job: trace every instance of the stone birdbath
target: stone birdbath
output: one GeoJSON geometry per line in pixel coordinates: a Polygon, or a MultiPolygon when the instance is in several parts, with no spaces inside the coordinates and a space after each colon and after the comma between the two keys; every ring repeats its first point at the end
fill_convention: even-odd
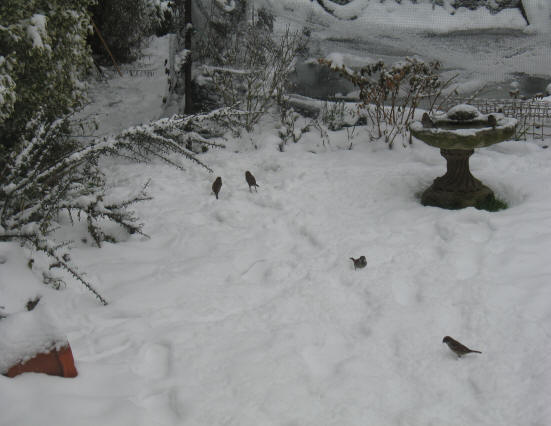
{"type": "Polygon", "coordinates": [[[411,134],[429,145],[440,148],[440,152],[447,162],[447,170],[446,174],[435,179],[432,185],[424,191],[421,199],[422,205],[435,206],[450,209],[459,209],[467,207],[476,207],[495,200],[493,191],[472,175],[469,168],[469,158],[474,153],[474,149],[484,147],[510,139],[514,134],[517,123],[517,119],[505,117],[502,113],[483,114],[474,107],[466,104],[461,104],[452,108],[446,113],[431,118],[426,112],[423,116],[422,121],[413,122],[410,127],[411,134]]]}

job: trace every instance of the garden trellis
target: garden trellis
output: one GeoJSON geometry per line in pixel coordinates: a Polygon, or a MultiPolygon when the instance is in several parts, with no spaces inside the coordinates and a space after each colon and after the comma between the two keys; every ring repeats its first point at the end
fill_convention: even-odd
{"type": "Polygon", "coordinates": [[[493,112],[502,112],[505,116],[515,118],[520,121],[517,130],[516,138],[526,140],[529,136],[533,139],[542,140],[551,137],[551,103],[544,101],[537,100],[507,99],[491,99],[477,98],[473,99],[467,98],[451,98],[448,102],[448,107],[458,104],[465,103],[475,106],[481,112],[485,114],[493,112]]]}

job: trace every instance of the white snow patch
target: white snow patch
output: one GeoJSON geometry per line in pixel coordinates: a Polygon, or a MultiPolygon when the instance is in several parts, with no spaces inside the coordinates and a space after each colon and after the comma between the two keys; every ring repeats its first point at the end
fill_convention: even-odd
{"type": "Polygon", "coordinates": [[[37,48],[41,49],[43,48],[50,49],[50,46],[48,44],[44,43],[44,39],[47,35],[46,27],[47,19],[45,15],[39,14],[34,14],[30,19],[30,24],[32,25],[27,26],[27,33],[28,37],[32,40],[33,48],[37,48]]]}
{"type": "Polygon", "coordinates": [[[235,0],[216,0],[216,3],[218,7],[219,7],[226,12],[231,12],[235,10],[236,4],[235,0]]]}
{"type": "Polygon", "coordinates": [[[24,362],[38,354],[48,352],[54,348],[58,349],[67,343],[66,337],[56,324],[54,317],[47,307],[39,302],[35,309],[31,311],[25,311],[9,314],[7,317],[0,320],[0,373],[6,373],[9,368],[21,362],[24,362]]]}
{"type": "Polygon", "coordinates": [[[527,29],[527,31],[532,31],[544,33],[548,33],[551,32],[551,3],[547,0],[521,0],[530,25],[527,29]]]}
{"type": "Polygon", "coordinates": [[[463,113],[472,114],[473,118],[477,118],[481,116],[481,114],[479,110],[475,107],[471,105],[467,104],[460,104],[455,106],[448,110],[446,116],[451,117],[458,113],[463,113]]]}
{"type": "MultiPolygon", "coordinates": [[[[340,67],[344,66],[348,67],[357,68],[366,66],[376,62],[373,58],[366,57],[338,52],[333,52],[327,55],[326,55],[325,59],[331,61],[333,66],[340,67]]],[[[317,60],[312,60],[312,62],[317,62],[317,60]]],[[[308,63],[308,61],[305,62],[308,63]]]]}

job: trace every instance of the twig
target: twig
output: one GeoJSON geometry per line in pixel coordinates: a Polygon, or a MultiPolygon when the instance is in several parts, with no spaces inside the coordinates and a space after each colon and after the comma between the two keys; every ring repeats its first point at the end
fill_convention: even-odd
{"type": "Polygon", "coordinates": [[[99,29],[93,20],[91,19],[92,24],[100,40],[106,49],[114,65],[118,72],[121,77],[123,76],[121,71],[112,53],[104,39],[99,29]]]}

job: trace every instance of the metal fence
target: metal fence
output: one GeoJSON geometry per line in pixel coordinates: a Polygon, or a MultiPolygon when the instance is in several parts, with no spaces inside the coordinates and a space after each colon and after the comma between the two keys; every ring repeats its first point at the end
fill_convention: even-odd
{"type": "Polygon", "coordinates": [[[465,103],[475,106],[481,112],[484,114],[495,112],[501,112],[506,116],[516,118],[519,122],[516,133],[515,138],[521,140],[526,140],[529,138],[540,140],[551,138],[551,103],[543,101],[533,100],[510,99],[452,98],[446,102],[446,109],[458,104],[465,103]]]}

